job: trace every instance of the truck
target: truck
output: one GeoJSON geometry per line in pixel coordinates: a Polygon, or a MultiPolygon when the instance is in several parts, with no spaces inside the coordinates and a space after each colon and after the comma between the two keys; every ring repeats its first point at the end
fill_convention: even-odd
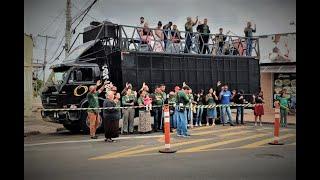
{"type": "MultiPolygon", "coordinates": [[[[80,132],[89,133],[89,124],[86,111],[72,110],[75,108],[83,108],[88,107],[88,101],[86,97],[89,85],[95,85],[98,80],[106,81],[110,81],[121,91],[127,82],[132,83],[133,89],[138,90],[144,81],[149,86],[151,91],[157,85],[161,83],[166,84],[167,95],[176,85],[181,86],[184,81],[196,92],[201,89],[207,90],[215,85],[217,81],[227,83],[231,89],[242,89],[245,93],[250,94],[257,92],[260,86],[260,70],[258,57],[237,55],[222,55],[202,54],[178,52],[171,53],[166,51],[160,52],[155,52],[152,50],[143,50],[140,36],[138,42],[133,39],[134,35],[130,36],[125,32],[125,28],[132,28],[135,33],[139,27],[134,27],[115,24],[108,22],[94,22],[82,32],[83,39],[83,43],[71,50],[66,58],[61,62],[50,67],[51,72],[41,93],[42,104],[44,109],[61,109],[56,111],[42,111],[41,113],[44,120],[62,124],[67,129],[73,132],[80,132]],[[133,45],[134,49],[129,48],[129,43],[138,43],[133,45]]],[[[105,97],[105,91],[99,95],[99,103],[101,108],[105,97]]],[[[98,129],[103,130],[103,121],[101,121],[98,129]]]]}

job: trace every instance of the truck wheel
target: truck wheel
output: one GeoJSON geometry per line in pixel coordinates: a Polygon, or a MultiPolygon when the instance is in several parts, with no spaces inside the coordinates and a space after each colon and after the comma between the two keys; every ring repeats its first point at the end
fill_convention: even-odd
{"type": "Polygon", "coordinates": [[[81,129],[80,124],[76,123],[71,123],[73,124],[63,124],[64,127],[72,133],[79,133],[81,129]]]}
{"type": "MultiPolygon", "coordinates": [[[[84,134],[89,134],[90,132],[90,124],[89,119],[87,113],[88,112],[82,112],[81,117],[81,130],[82,130],[84,134]]],[[[99,124],[96,131],[98,133],[101,129],[101,128],[103,129],[102,123],[102,119],[100,114],[99,112],[99,117],[100,119],[99,124]]]]}

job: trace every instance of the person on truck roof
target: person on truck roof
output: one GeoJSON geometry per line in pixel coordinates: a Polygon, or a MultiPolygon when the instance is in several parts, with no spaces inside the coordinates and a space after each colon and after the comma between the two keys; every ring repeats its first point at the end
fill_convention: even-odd
{"type": "MultiPolygon", "coordinates": [[[[96,84],[97,85],[92,85],[89,87],[89,91],[87,95],[88,105],[89,103],[88,108],[99,108],[99,104],[98,97],[100,93],[104,90],[105,86],[106,85],[101,86],[101,87],[98,91],[96,90],[98,86],[99,86],[102,84],[100,80],[98,80],[96,84]]],[[[96,134],[96,130],[99,124],[100,118],[99,114],[100,110],[96,109],[88,109],[87,111],[89,120],[90,132],[91,139],[97,139],[98,137],[96,134]]]]}

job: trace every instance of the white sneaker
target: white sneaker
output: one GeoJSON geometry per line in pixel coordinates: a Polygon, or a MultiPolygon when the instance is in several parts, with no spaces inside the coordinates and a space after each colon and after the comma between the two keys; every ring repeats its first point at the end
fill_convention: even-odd
{"type": "Polygon", "coordinates": [[[198,127],[198,124],[195,124],[195,127],[198,127]]]}
{"type": "Polygon", "coordinates": [[[262,123],[260,123],[260,126],[262,126],[262,123]]]}
{"type": "Polygon", "coordinates": [[[202,127],[202,124],[200,123],[199,122],[199,126],[202,127]]]}
{"type": "Polygon", "coordinates": [[[215,126],[215,123],[213,122],[212,126],[215,126]]]}
{"type": "Polygon", "coordinates": [[[206,126],[209,126],[209,123],[207,123],[206,126]]]}
{"type": "Polygon", "coordinates": [[[182,135],[178,134],[177,135],[178,137],[182,137],[182,135]]]}
{"type": "Polygon", "coordinates": [[[257,126],[257,124],[256,122],[254,126],[257,126]]]}

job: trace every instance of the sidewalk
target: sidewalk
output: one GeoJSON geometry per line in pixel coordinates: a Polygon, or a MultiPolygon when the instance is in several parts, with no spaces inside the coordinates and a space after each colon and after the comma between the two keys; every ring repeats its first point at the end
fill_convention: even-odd
{"type": "MultiPolygon", "coordinates": [[[[267,124],[273,124],[274,122],[274,113],[270,112],[265,112],[265,113],[262,117],[262,123],[267,124]]],[[[254,123],[254,115],[252,110],[245,110],[244,115],[244,121],[248,123],[254,123]]],[[[288,115],[287,117],[288,125],[296,125],[296,115],[288,115]]],[[[232,110],[232,117],[235,122],[236,114],[236,110],[232,110]]],[[[259,120],[258,121],[259,123],[259,120]]]]}
{"type": "Polygon", "coordinates": [[[47,122],[42,119],[41,115],[40,110],[42,107],[41,103],[39,99],[35,99],[33,103],[32,116],[28,117],[25,116],[24,119],[24,136],[34,135],[42,133],[53,133],[62,128],[63,128],[63,125],[60,124],[47,122]]]}

